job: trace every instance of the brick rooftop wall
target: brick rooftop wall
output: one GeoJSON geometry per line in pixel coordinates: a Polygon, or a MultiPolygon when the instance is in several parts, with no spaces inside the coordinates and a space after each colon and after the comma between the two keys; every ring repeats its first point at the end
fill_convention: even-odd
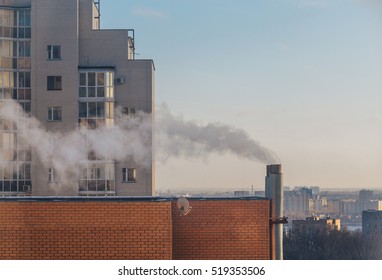
{"type": "Polygon", "coordinates": [[[0,259],[171,259],[172,241],[170,206],[170,202],[58,202],[0,202],[0,255],[0,259]]]}
{"type": "Polygon", "coordinates": [[[83,200],[74,201],[68,200],[57,201],[49,200],[35,200],[33,198],[22,201],[2,199],[0,205],[0,259],[127,259],[131,260],[140,259],[270,259],[269,214],[269,200],[239,200],[235,199],[197,200],[190,199],[191,211],[187,216],[180,216],[174,199],[167,199],[152,201],[83,200]]]}
{"type": "Polygon", "coordinates": [[[269,222],[270,200],[191,200],[189,202],[192,208],[189,214],[185,216],[180,216],[175,202],[172,206],[173,210],[172,220],[173,222],[173,259],[249,259],[270,259],[270,243],[269,222]]]}

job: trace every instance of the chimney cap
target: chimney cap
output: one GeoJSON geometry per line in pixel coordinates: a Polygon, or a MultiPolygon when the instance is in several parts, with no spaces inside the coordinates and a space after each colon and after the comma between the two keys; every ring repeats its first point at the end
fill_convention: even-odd
{"type": "Polygon", "coordinates": [[[267,165],[267,175],[274,174],[282,174],[282,171],[281,164],[269,164],[271,165],[267,165]]]}

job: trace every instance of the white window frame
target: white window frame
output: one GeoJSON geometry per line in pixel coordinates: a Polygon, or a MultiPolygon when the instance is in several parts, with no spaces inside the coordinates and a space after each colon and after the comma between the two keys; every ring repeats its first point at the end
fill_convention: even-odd
{"type": "Polygon", "coordinates": [[[47,46],[48,56],[48,60],[57,60],[61,59],[61,46],[59,45],[49,45],[47,46]],[[55,48],[58,53],[58,54],[55,58],[55,48]]]}
{"type": "Polygon", "coordinates": [[[114,75],[114,71],[103,70],[105,71],[79,71],[79,98],[93,99],[94,98],[105,98],[110,100],[114,100],[115,96],[113,79],[114,75]],[[89,74],[95,75],[95,84],[89,84],[89,74]],[[101,73],[103,76],[103,82],[99,83],[98,77],[101,73]],[[81,84],[81,75],[85,75],[84,83],[81,84]],[[99,95],[98,89],[103,88],[103,94],[99,95]],[[89,96],[91,88],[94,92],[92,96],[89,96]],[[81,91],[84,95],[82,96],[80,95],[81,91]]]}
{"type": "Polygon", "coordinates": [[[51,106],[53,107],[48,107],[48,121],[62,121],[62,109],[61,107],[57,107],[51,106]],[[60,118],[56,119],[54,118],[55,114],[53,113],[57,110],[61,111],[60,112],[60,118]]]}
{"type": "Polygon", "coordinates": [[[54,168],[48,168],[48,183],[56,183],[60,181],[59,178],[59,176],[57,172],[54,168]]]}
{"type": "Polygon", "coordinates": [[[122,168],[122,182],[127,183],[133,183],[137,182],[136,177],[136,168],[122,168]],[[129,174],[131,171],[133,176],[129,178],[129,174]]]}

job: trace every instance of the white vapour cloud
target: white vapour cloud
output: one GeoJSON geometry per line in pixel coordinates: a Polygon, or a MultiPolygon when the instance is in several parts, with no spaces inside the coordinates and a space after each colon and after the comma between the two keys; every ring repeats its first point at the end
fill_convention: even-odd
{"type": "MultiPolygon", "coordinates": [[[[135,117],[128,119],[117,113],[116,126],[109,128],[103,128],[94,130],[82,128],[66,133],[54,132],[46,130],[34,117],[28,119],[29,124],[23,129],[18,129],[18,141],[21,143],[26,143],[38,157],[41,163],[47,168],[54,168],[61,171],[61,181],[77,174],[79,166],[88,160],[88,155],[87,144],[100,158],[120,161],[128,159],[134,162],[136,166],[147,167],[151,164],[151,146],[150,146],[152,134],[151,123],[149,116],[139,113],[135,117]]],[[[7,119],[17,124],[17,119],[24,114],[20,106],[14,101],[0,103],[4,105],[0,107],[0,119],[7,119]]]]}
{"type": "MultiPolygon", "coordinates": [[[[115,126],[108,128],[100,128],[95,130],[82,128],[65,133],[48,131],[33,117],[27,120],[31,123],[23,129],[18,130],[18,142],[27,144],[45,167],[58,169],[62,175],[61,181],[76,175],[80,164],[88,160],[87,144],[100,158],[111,159],[119,161],[128,159],[132,161],[139,167],[149,167],[152,159],[151,143],[152,139],[152,118],[150,114],[139,113],[132,117],[128,118],[119,112],[116,113],[115,126]]],[[[277,163],[280,161],[275,154],[251,138],[244,130],[223,124],[215,123],[200,125],[193,121],[186,121],[180,116],[175,116],[166,106],[162,106],[156,112],[156,157],[161,163],[173,157],[198,158],[204,158],[213,153],[223,154],[231,153],[243,158],[264,163],[277,163]]],[[[20,106],[14,101],[0,102],[0,119],[9,119],[16,123],[18,118],[24,114],[20,106]]]]}

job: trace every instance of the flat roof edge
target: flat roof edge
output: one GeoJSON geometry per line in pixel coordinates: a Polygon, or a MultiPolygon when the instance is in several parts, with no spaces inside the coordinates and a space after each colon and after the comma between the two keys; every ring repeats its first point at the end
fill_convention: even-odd
{"type": "Polygon", "coordinates": [[[113,70],[117,67],[113,66],[78,66],[78,69],[111,69],[113,70]]]}
{"type": "MultiPolygon", "coordinates": [[[[0,202],[169,202],[176,201],[180,196],[128,196],[111,196],[95,197],[73,196],[32,196],[28,197],[0,197],[0,202]]],[[[269,200],[271,199],[260,197],[204,197],[186,197],[189,201],[196,200],[210,201],[223,200],[237,201],[252,200],[269,200]]]]}
{"type": "Polygon", "coordinates": [[[14,6],[0,5],[0,8],[11,9],[31,9],[31,6],[14,6]]]}

